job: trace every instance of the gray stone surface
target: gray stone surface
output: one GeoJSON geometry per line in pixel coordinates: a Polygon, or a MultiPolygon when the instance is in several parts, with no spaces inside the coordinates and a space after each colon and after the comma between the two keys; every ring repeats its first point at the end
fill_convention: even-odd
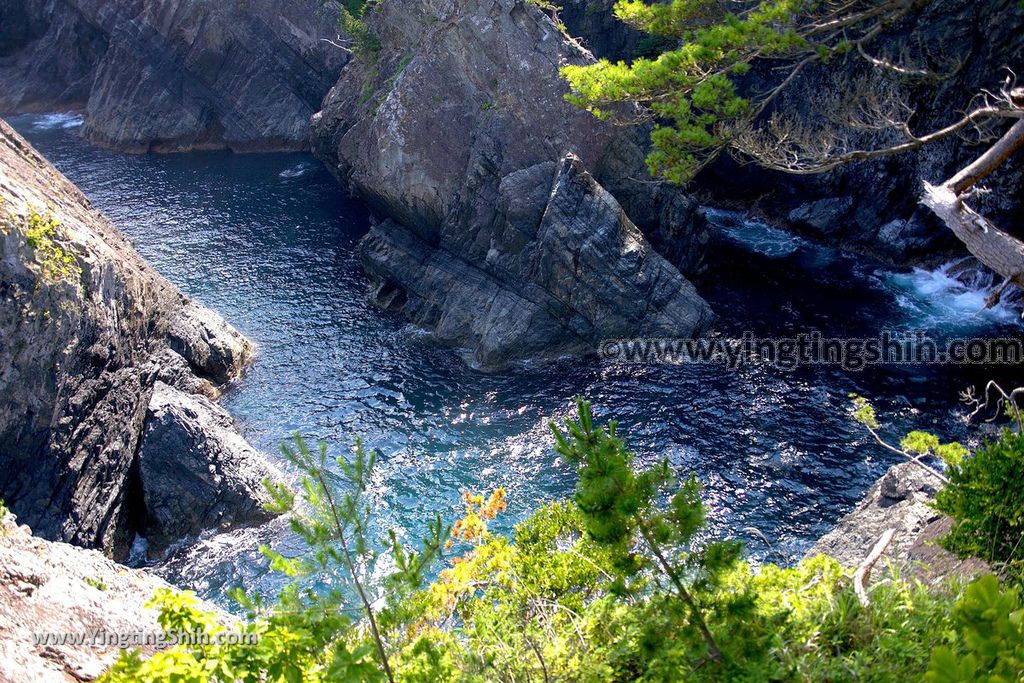
{"type": "Polygon", "coordinates": [[[304,148],[308,142],[308,121],[347,60],[347,53],[323,41],[337,37],[336,13],[322,9],[319,0],[250,0],[244,3],[197,0],[0,0],[0,112],[84,109],[87,115],[83,133],[91,141],[129,151],[171,151],[225,147],[239,151],[304,148]]]}
{"type": "Polygon", "coordinates": [[[818,540],[807,555],[827,554],[849,568],[855,568],[865,559],[886,529],[896,529],[894,537],[872,574],[873,581],[887,577],[889,563],[894,564],[904,576],[912,576],[928,582],[939,582],[950,576],[969,578],[991,571],[985,563],[977,559],[960,560],[940,547],[936,542],[949,530],[950,520],[931,507],[930,502],[942,484],[936,477],[912,463],[903,463],[892,466],[881,479],[873,485],[859,504],[839,521],[836,528],[818,540]]]}
{"type": "Polygon", "coordinates": [[[653,47],[656,43],[640,31],[624,23],[614,16],[613,10],[616,0],[570,0],[557,3],[560,8],[556,17],[565,24],[569,35],[577,39],[598,58],[605,58],[613,62],[621,60],[628,61],[635,56],[644,55],[646,47],[653,47]]]}
{"type": "Polygon", "coordinates": [[[471,365],[484,369],[499,369],[523,359],[592,352],[598,341],[633,336],[667,336],[699,333],[711,323],[712,313],[687,280],[652,248],[609,193],[594,180],[577,157],[569,155],[558,164],[544,163],[511,174],[503,178],[496,203],[497,213],[489,248],[476,265],[443,249],[435,249],[413,231],[391,222],[375,227],[360,246],[361,258],[375,286],[375,299],[382,307],[400,311],[443,343],[464,348],[471,365]]]}
{"type": "Polygon", "coordinates": [[[190,300],[178,310],[169,323],[168,336],[170,348],[184,358],[195,373],[217,384],[222,384],[236,379],[249,361],[254,351],[254,345],[234,329],[217,313],[190,300]]]}
{"type": "Polygon", "coordinates": [[[836,197],[823,199],[803,204],[791,211],[788,216],[788,221],[792,226],[804,231],[810,232],[820,238],[826,238],[834,235],[842,230],[846,224],[845,220],[853,208],[853,199],[849,197],[836,197]]]}
{"type": "Polygon", "coordinates": [[[146,521],[143,533],[149,542],[151,552],[158,553],[177,539],[196,535],[205,530],[229,528],[266,521],[272,516],[260,507],[270,499],[262,484],[264,479],[282,481],[282,475],[236,431],[233,419],[221,408],[202,395],[188,394],[158,382],[154,388],[147,411],[146,423],[139,453],[138,464],[146,521]]]}
{"type": "MultiPolygon", "coordinates": [[[[18,526],[12,514],[0,521],[0,680],[13,683],[63,683],[95,680],[116,660],[121,650],[114,644],[35,643],[33,634],[160,633],[156,610],[145,606],[156,590],[173,588],[165,582],[143,571],[130,569],[111,561],[98,552],[34,537],[27,526],[18,526]]],[[[216,615],[223,624],[232,619],[209,603],[200,603],[200,608],[216,615]]],[[[155,651],[151,645],[140,648],[145,656],[155,651]]]]}
{"type": "MultiPolygon", "coordinates": [[[[677,272],[655,267],[661,280],[653,288],[639,267],[629,274],[624,258],[581,275],[572,269],[559,271],[557,284],[547,281],[535,249],[541,218],[549,208],[553,169],[570,152],[580,159],[572,167],[587,170],[619,203],[614,207],[603,201],[588,204],[573,231],[584,231],[583,221],[595,220],[594,234],[609,235],[602,226],[625,211],[624,221],[640,227],[657,249],[661,241],[673,244],[673,263],[686,273],[700,268],[703,236],[692,229],[695,203],[675,189],[651,180],[645,172],[642,130],[626,130],[602,122],[563,101],[567,88],[557,71],[563,64],[591,62],[593,56],[564,37],[538,7],[522,0],[427,0],[415,3],[384,3],[367,19],[383,45],[374,61],[357,59],[348,65],[313,122],[313,149],[348,187],[391,220],[373,229],[363,246],[364,262],[378,286],[377,301],[397,309],[447,343],[469,348],[478,367],[499,367],[514,359],[592,347],[608,328],[630,333],[622,323],[629,320],[635,333],[648,328],[683,337],[699,330],[707,317],[663,315],[662,301],[649,302],[635,295],[643,291],[673,292],[695,311],[706,306],[677,272]],[[586,310],[572,323],[562,309],[575,309],[584,283],[609,289],[594,293],[613,320],[597,325],[586,310]]],[[[554,234],[542,245],[552,267],[558,267],[554,234]]],[[[622,230],[641,241],[636,253],[651,254],[651,247],[635,230],[622,230]]],[[[574,252],[568,243],[563,258],[574,252]]]]}
{"type": "Polygon", "coordinates": [[[122,234],[79,191],[8,126],[0,120],[0,420],[0,497],[41,535],[123,556],[144,518],[135,458],[155,377],[176,375],[183,386],[189,385],[186,369],[203,371],[209,379],[191,382],[215,390],[214,382],[239,375],[252,345],[218,317],[193,303],[145,263],[122,234]],[[26,216],[31,208],[61,221],[53,240],[72,257],[73,269],[61,276],[45,268],[39,252],[28,245],[26,216]],[[172,339],[190,339],[188,360],[171,352],[172,339]]]}

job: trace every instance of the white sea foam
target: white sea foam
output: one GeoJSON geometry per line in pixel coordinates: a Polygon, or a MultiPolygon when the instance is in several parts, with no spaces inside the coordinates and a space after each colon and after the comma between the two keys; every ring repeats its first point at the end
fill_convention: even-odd
{"type": "Polygon", "coordinates": [[[949,262],[931,270],[920,268],[900,273],[880,271],[875,274],[882,286],[893,292],[897,300],[914,324],[926,327],[970,328],[995,322],[1009,324],[1020,322],[1019,291],[1008,290],[1000,303],[993,308],[985,309],[986,301],[999,285],[992,273],[980,267],[962,268],[962,260],[949,262]]]}
{"type": "Polygon", "coordinates": [[[806,245],[806,241],[799,237],[761,221],[751,219],[740,212],[730,211],[706,207],[705,214],[709,223],[720,230],[727,238],[747,249],[772,258],[780,258],[791,255],[806,245]]]}
{"type": "Polygon", "coordinates": [[[294,166],[279,173],[279,177],[285,179],[291,179],[300,177],[310,170],[311,166],[308,162],[303,162],[294,166]]]}
{"type": "Polygon", "coordinates": [[[84,122],[84,116],[74,113],[51,113],[37,116],[32,122],[32,126],[37,129],[44,130],[69,129],[81,126],[84,122]]]}

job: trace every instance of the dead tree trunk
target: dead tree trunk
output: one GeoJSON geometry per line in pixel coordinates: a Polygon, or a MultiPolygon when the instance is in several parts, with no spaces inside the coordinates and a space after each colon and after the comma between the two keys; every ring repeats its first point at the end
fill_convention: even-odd
{"type": "MultiPolygon", "coordinates": [[[[1024,289],[1024,242],[1001,230],[965,204],[965,195],[973,186],[993,172],[1015,151],[1024,145],[1024,119],[1016,122],[996,143],[977,159],[941,185],[934,186],[925,181],[925,190],[921,202],[936,214],[978,260],[1005,278],[1004,285],[1011,282],[1024,289]]],[[[998,295],[988,301],[989,307],[998,302],[998,295]]]]}

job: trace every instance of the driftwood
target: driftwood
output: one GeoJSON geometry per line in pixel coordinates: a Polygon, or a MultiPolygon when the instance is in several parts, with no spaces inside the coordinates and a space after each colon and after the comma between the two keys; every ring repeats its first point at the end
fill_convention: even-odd
{"type": "Polygon", "coordinates": [[[888,529],[882,535],[863,562],[859,565],[854,575],[853,582],[854,590],[862,606],[867,607],[871,604],[867,591],[867,585],[872,569],[891,542],[895,533],[896,529],[888,529]]]}

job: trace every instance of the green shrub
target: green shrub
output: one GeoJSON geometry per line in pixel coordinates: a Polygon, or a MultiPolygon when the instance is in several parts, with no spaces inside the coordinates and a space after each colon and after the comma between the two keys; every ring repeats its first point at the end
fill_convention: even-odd
{"type": "Polygon", "coordinates": [[[80,272],[72,253],[60,245],[57,241],[59,235],[60,221],[48,213],[44,215],[31,208],[25,220],[25,233],[28,246],[34,250],[35,258],[42,268],[44,275],[55,279],[59,279],[80,272]]]}
{"type": "Polygon", "coordinates": [[[958,636],[959,652],[945,646],[937,648],[931,661],[925,680],[929,683],[1000,683],[1024,680],[1024,612],[1018,591],[1014,588],[1002,589],[994,576],[984,576],[968,586],[963,597],[958,603],[954,611],[958,636]]]}
{"type": "Polygon", "coordinates": [[[954,520],[951,532],[940,541],[944,547],[963,557],[979,557],[1004,570],[1019,583],[1024,575],[1024,435],[1005,429],[996,440],[987,442],[972,455],[950,464],[947,473],[950,482],[940,490],[936,497],[935,506],[954,520]]]}
{"type": "Polygon", "coordinates": [[[354,52],[369,59],[374,59],[381,49],[381,42],[362,18],[364,6],[360,7],[355,13],[344,6],[341,10],[338,23],[341,30],[354,40],[354,52]]]}
{"type": "Polygon", "coordinates": [[[352,51],[361,56],[371,59],[375,58],[381,47],[379,40],[362,18],[382,0],[319,0],[323,10],[328,10],[337,15],[337,25],[340,31],[347,35],[352,41],[352,51]]]}
{"type": "MultiPolygon", "coordinates": [[[[767,564],[757,568],[742,560],[739,542],[710,538],[696,480],[676,477],[666,462],[640,472],[615,423],[596,425],[588,403],[578,402],[578,418],[553,429],[556,452],[578,468],[579,480],[573,500],[548,503],[516,527],[511,537],[492,533],[487,526],[507,505],[501,487],[489,495],[464,493],[464,516],[446,530],[436,518],[418,551],[404,547],[393,533],[385,544],[367,534],[372,512],[363,494],[375,461],[358,443],[354,458],[330,464],[324,446],[311,452],[300,439],[285,452],[302,473],[305,507],[292,518],[292,528],[311,548],[297,559],[266,551],[273,568],[293,577],[314,570],[329,585],[347,584],[351,589],[316,592],[292,584],[271,605],[239,591],[235,596],[250,615],[241,628],[260,637],[259,643],[178,646],[144,661],[138,653],[125,653],[103,680],[118,683],[236,681],[430,681],[676,681],[725,683],[915,681],[927,675],[932,682],[1019,680],[1022,669],[1022,613],[1017,591],[1001,589],[996,578],[982,578],[962,593],[957,585],[936,589],[890,576],[869,588],[870,605],[861,605],[845,569],[821,555],[790,568],[767,564]],[[379,557],[390,549],[392,572],[384,580],[369,581],[379,557]]],[[[163,629],[192,632],[222,629],[187,593],[166,592],[155,597],[163,629]]],[[[292,509],[293,494],[279,486],[272,490],[279,510],[292,509]]]]}
{"type": "Polygon", "coordinates": [[[101,579],[94,577],[86,577],[84,580],[86,584],[87,584],[100,591],[106,591],[108,588],[107,584],[101,579]]]}

